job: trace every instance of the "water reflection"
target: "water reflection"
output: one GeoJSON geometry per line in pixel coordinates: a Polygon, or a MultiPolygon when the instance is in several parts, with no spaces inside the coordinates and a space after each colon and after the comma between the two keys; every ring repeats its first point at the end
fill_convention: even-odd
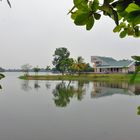
{"type": "Polygon", "coordinates": [[[92,98],[97,97],[109,96],[115,94],[120,94],[135,95],[139,95],[140,93],[140,85],[138,84],[130,84],[126,82],[113,82],[115,83],[109,82],[94,82],[93,84],[93,88],[94,86],[92,93],[91,91],[91,96],[92,98]]]}
{"type": "Polygon", "coordinates": [[[64,107],[68,105],[71,99],[75,97],[76,99],[80,101],[82,100],[85,93],[84,83],[86,82],[82,81],[78,81],[77,84],[78,85],[71,85],[71,81],[67,82],[69,83],[62,81],[61,83],[57,84],[54,90],[53,89],[54,101],[56,105],[57,106],[64,107]]]}
{"type": "Polygon", "coordinates": [[[77,88],[75,88],[75,96],[78,98],[76,99],[81,101],[83,98],[84,93],[85,95],[86,90],[84,86],[87,82],[83,81],[78,81],[77,86],[77,88]]]}
{"type": "Polygon", "coordinates": [[[35,80],[34,84],[34,88],[38,90],[39,87],[40,89],[40,86],[38,80],[35,80]]]}
{"type": "MultiPolygon", "coordinates": [[[[0,73],[0,80],[5,77],[4,75],[0,73]]],[[[0,89],[2,89],[2,86],[0,84],[0,89]]]]}
{"type": "Polygon", "coordinates": [[[45,85],[47,89],[50,89],[51,87],[51,83],[47,82],[46,83],[45,85]]]}
{"type": "Polygon", "coordinates": [[[32,88],[29,84],[30,81],[28,80],[23,80],[21,84],[21,89],[25,91],[30,91],[32,88]]]}
{"type": "Polygon", "coordinates": [[[140,106],[138,106],[137,109],[137,115],[140,115],[140,106]]]}
{"type": "MultiPolygon", "coordinates": [[[[140,93],[140,85],[138,84],[130,84],[126,82],[96,82],[78,81],[46,81],[46,83],[44,83],[47,90],[50,90],[53,96],[53,100],[56,106],[62,107],[66,107],[70,102],[73,99],[75,99],[79,101],[83,100],[85,94],[91,98],[98,98],[110,96],[115,94],[132,95],[139,95],[140,93]]],[[[43,86],[43,82],[41,83],[37,80],[33,81],[23,80],[21,86],[22,90],[27,91],[33,90],[33,89],[37,90],[43,86]]]]}
{"type": "Polygon", "coordinates": [[[60,106],[63,107],[68,106],[66,105],[70,102],[70,98],[72,98],[74,93],[74,89],[73,86],[70,86],[70,81],[67,85],[66,83],[62,81],[61,83],[57,84],[54,90],[53,89],[54,101],[56,105],[56,106],[60,106]]]}

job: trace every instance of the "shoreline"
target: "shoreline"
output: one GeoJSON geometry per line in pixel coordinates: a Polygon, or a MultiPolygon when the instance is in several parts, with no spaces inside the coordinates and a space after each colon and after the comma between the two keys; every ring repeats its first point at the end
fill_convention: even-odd
{"type": "MultiPolygon", "coordinates": [[[[81,74],[80,76],[78,75],[35,75],[21,76],[18,78],[25,80],[71,80],[76,81],[80,80],[87,81],[111,81],[109,82],[114,81],[121,81],[130,82],[131,78],[134,75],[132,74],[81,74]]],[[[135,80],[135,82],[140,82],[140,76],[139,73],[135,80]]]]}

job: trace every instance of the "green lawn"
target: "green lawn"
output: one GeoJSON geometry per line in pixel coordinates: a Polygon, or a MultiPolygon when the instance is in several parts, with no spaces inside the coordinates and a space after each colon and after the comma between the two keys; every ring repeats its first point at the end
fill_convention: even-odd
{"type": "MultiPolygon", "coordinates": [[[[127,81],[129,82],[132,76],[132,74],[81,74],[80,76],[78,75],[37,75],[39,76],[32,75],[26,76],[22,76],[18,77],[21,79],[32,80],[81,80],[96,81],[127,81]]],[[[140,82],[140,75],[137,75],[136,80],[135,78],[135,82],[140,82]]]]}

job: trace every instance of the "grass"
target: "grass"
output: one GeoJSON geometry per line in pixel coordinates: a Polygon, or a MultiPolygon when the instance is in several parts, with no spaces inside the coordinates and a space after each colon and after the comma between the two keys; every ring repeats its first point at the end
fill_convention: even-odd
{"type": "MultiPolygon", "coordinates": [[[[36,75],[22,76],[18,77],[21,79],[28,80],[81,80],[96,81],[127,81],[129,82],[132,76],[132,74],[81,74],[80,76],[78,75],[36,75]]],[[[140,82],[140,75],[138,75],[135,80],[135,82],[140,82]]]]}

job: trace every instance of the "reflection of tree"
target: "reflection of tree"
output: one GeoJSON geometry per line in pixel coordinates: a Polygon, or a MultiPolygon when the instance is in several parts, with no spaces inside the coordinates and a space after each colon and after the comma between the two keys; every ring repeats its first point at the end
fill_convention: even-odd
{"type": "Polygon", "coordinates": [[[77,87],[75,87],[71,85],[71,81],[70,80],[68,84],[65,83],[67,82],[63,82],[62,80],[62,82],[56,85],[56,87],[53,92],[54,96],[54,101],[57,107],[58,106],[63,107],[67,106],[70,102],[70,99],[74,97],[78,98],[77,99],[77,100],[81,100],[83,99],[83,95],[85,90],[84,88],[83,90],[84,82],[78,81],[77,87]]]}
{"type": "Polygon", "coordinates": [[[140,84],[135,84],[134,89],[135,87],[135,92],[134,90],[135,95],[140,95],[140,84]]]}
{"type": "Polygon", "coordinates": [[[78,81],[77,89],[75,89],[75,95],[77,98],[77,99],[81,101],[83,98],[83,94],[84,96],[85,91],[84,87],[85,81],[78,81]]]}
{"type": "Polygon", "coordinates": [[[54,101],[57,107],[58,106],[63,107],[68,106],[66,105],[70,102],[70,98],[72,98],[74,93],[73,91],[74,91],[73,87],[71,86],[69,85],[71,84],[66,85],[66,83],[62,81],[62,82],[56,85],[56,87],[53,92],[54,96],[54,101]]]}
{"type": "MultiPolygon", "coordinates": [[[[5,77],[4,75],[0,73],[0,80],[5,77]]],[[[0,84],[0,89],[2,89],[2,86],[0,84]]]]}
{"type": "Polygon", "coordinates": [[[137,110],[137,115],[140,115],[140,106],[138,106],[137,108],[138,112],[137,110]]]}
{"type": "Polygon", "coordinates": [[[51,85],[48,81],[45,85],[47,89],[50,89],[51,85]]]}
{"type": "Polygon", "coordinates": [[[36,81],[35,79],[34,88],[36,89],[40,88],[40,86],[37,79],[36,81]]]}
{"type": "Polygon", "coordinates": [[[28,91],[32,89],[29,85],[29,80],[23,80],[23,84],[22,82],[21,87],[24,91],[28,91]]]}

